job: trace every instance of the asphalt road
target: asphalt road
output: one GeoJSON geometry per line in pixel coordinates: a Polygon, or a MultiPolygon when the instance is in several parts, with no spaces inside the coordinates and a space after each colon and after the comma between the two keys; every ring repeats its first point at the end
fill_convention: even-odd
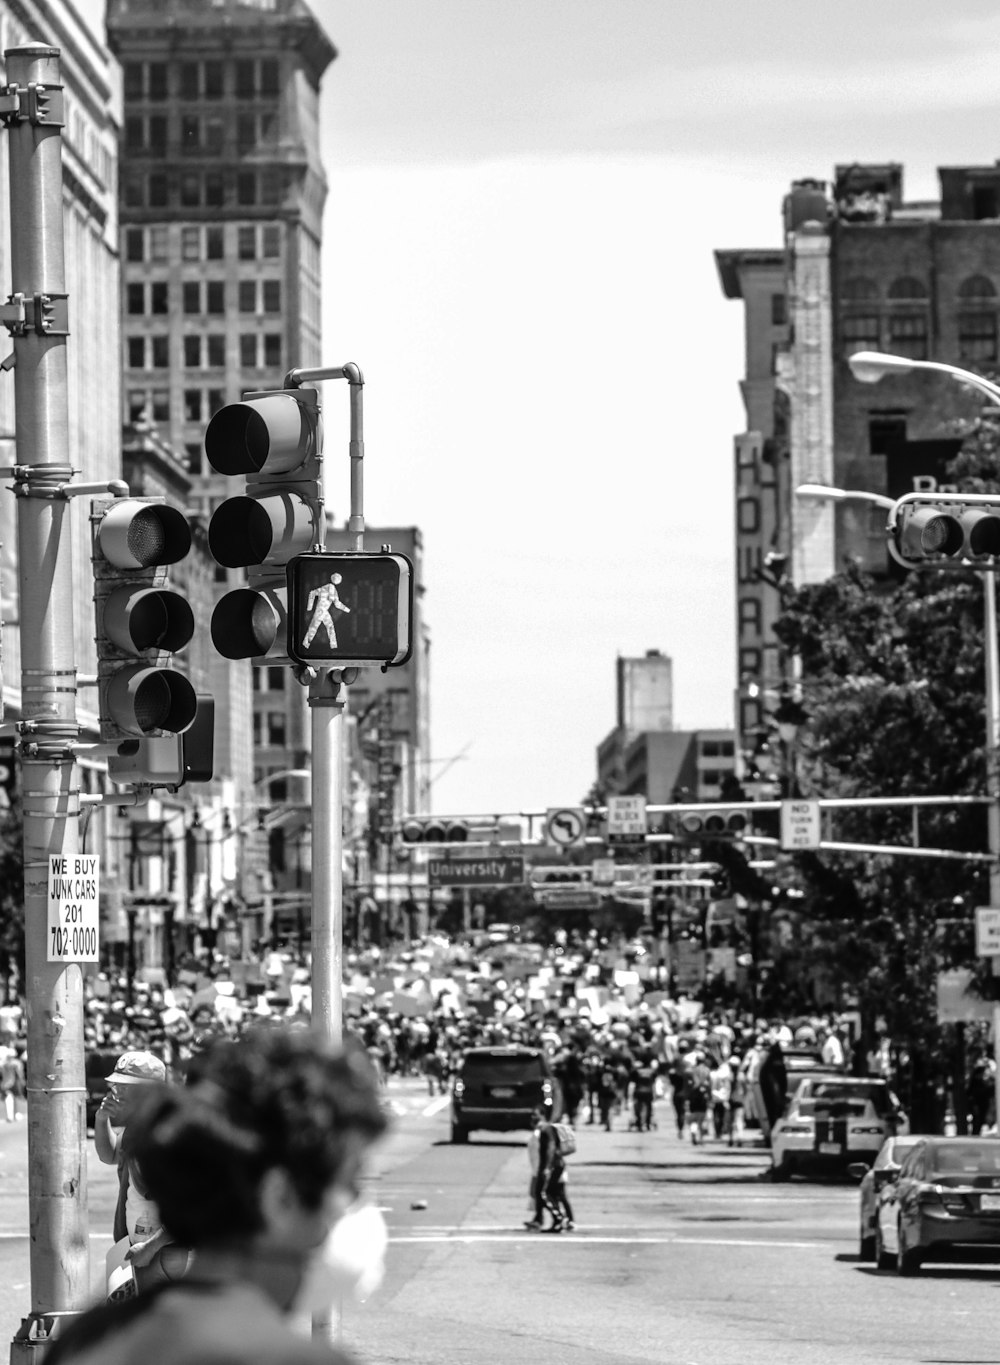
{"type": "MultiPolygon", "coordinates": [[[[428,1098],[422,1082],[393,1082],[394,1131],[375,1158],[371,1188],[389,1223],[391,1238],[386,1281],[368,1303],[345,1309],[342,1336],[363,1365],[464,1365],[480,1359],[494,1365],[604,1365],[651,1361],[659,1365],[889,1365],[1000,1365],[992,1308],[999,1305],[1000,1266],[930,1267],[906,1281],[856,1260],[857,1189],[848,1182],[769,1184],[765,1152],[681,1143],[668,1124],[649,1135],[581,1126],[570,1181],[578,1231],[557,1238],[526,1232],[528,1166],[523,1135],[474,1134],[467,1147],[449,1144],[446,1100],[428,1098]]],[[[28,1306],[24,1124],[0,1125],[0,1330],[10,1338],[28,1306]]],[[[88,1165],[92,1266],[98,1284],[111,1221],[115,1175],[92,1158],[88,1165]]]]}

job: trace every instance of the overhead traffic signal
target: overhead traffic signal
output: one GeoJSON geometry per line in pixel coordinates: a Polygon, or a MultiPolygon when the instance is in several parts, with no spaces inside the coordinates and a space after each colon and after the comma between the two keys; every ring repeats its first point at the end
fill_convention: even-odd
{"type": "Polygon", "coordinates": [[[101,739],[111,741],[181,734],[193,723],[197,709],[196,692],[188,677],[168,666],[172,657],[189,643],[194,631],[194,616],[188,598],[168,587],[166,567],[183,559],[191,547],[191,533],[185,516],[160,498],[95,499],[91,504],[92,549],[101,739]]]}
{"type": "Polygon", "coordinates": [[[287,627],[286,564],[296,556],[310,550],[321,550],[326,539],[322,482],[322,423],[318,395],[314,389],[294,388],[245,394],[242,402],[226,405],[212,416],[205,433],[205,455],[213,470],[227,477],[244,477],[244,492],[219,504],[211,519],[208,535],[211,554],[223,567],[247,570],[248,585],[224,594],[214,609],[210,631],[216,649],[227,659],[273,659],[285,656],[287,627]]]}
{"type": "Polygon", "coordinates": [[[466,843],[470,836],[470,827],[467,821],[453,818],[429,817],[411,817],[404,821],[400,828],[400,835],[403,843],[466,843]]]}
{"type": "Polygon", "coordinates": [[[693,842],[704,842],[714,840],[737,840],[748,832],[750,822],[745,811],[737,809],[729,810],[714,808],[703,812],[695,811],[682,812],[675,817],[675,836],[693,842]]]}
{"type": "Polygon", "coordinates": [[[928,566],[990,566],[1000,558],[1000,495],[990,495],[937,493],[932,495],[909,494],[897,501],[889,513],[887,530],[889,549],[893,558],[904,567],[914,568],[928,566]]]}
{"type": "Polygon", "coordinates": [[[384,667],[401,665],[410,657],[413,596],[412,564],[406,555],[384,552],[324,553],[298,555],[288,566],[288,616],[287,647],[289,655],[300,664],[335,663],[342,666],[380,664],[384,667]]]}

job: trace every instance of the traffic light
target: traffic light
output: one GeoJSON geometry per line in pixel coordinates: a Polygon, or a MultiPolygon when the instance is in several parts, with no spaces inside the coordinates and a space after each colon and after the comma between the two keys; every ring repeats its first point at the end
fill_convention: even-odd
{"type": "Polygon", "coordinates": [[[247,569],[249,585],[224,594],[214,609],[210,632],[216,649],[227,659],[269,659],[285,658],[287,610],[286,564],[304,551],[323,549],[325,528],[322,482],[322,423],[317,391],[297,388],[244,394],[243,402],[226,405],[212,416],[205,433],[205,455],[212,468],[224,476],[245,478],[244,494],[222,501],[211,518],[208,535],[211,554],[223,567],[247,569]]]}
{"type": "Polygon", "coordinates": [[[336,663],[342,666],[381,664],[385,667],[402,665],[410,656],[413,595],[412,563],[407,556],[386,551],[374,552],[300,554],[288,566],[288,654],[300,664],[336,663]]]}
{"type": "Polygon", "coordinates": [[[897,562],[908,568],[927,566],[990,566],[1000,557],[1000,495],[986,495],[938,493],[934,495],[909,494],[897,501],[889,513],[887,530],[890,553],[897,562]]]}
{"type": "Polygon", "coordinates": [[[400,829],[401,840],[405,843],[462,843],[468,841],[471,829],[466,821],[454,818],[426,817],[411,817],[403,822],[400,829]]]}
{"type": "Polygon", "coordinates": [[[750,823],[746,812],[739,810],[727,810],[715,808],[704,812],[690,811],[675,816],[675,833],[677,837],[693,842],[704,842],[714,840],[737,840],[747,832],[750,823]]]}
{"type": "Polygon", "coordinates": [[[101,738],[111,742],[183,733],[193,722],[197,708],[195,689],[187,676],[167,666],[174,654],[186,647],[194,632],[194,616],[187,597],[168,588],[166,567],[183,559],[190,549],[191,533],[185,516],[159,498],[94,499],[91,506],[92,549],[101,738]]]}

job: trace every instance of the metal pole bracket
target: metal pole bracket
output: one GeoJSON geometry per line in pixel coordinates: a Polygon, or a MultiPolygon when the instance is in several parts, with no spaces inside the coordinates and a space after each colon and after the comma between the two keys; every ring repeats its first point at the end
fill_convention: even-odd
{"type": "Polygon", "coordinates": [[[30,299],[20,293],[10,295],[6,304],[0,305],[0,321],[5,325],[12,336],[23,336],[32,331],[39,335],[58,337],[68,336],[68,294],[35,292],[30,299]]]}
{"type": "Polygon", "coordinates": [[[12,84],[2,88],[3,92],[0,96],[0,122],[8,126],[22,122],[57,128],[65,127],[65,106],[63,86],[30,82],[25,88],[12,84]]]}

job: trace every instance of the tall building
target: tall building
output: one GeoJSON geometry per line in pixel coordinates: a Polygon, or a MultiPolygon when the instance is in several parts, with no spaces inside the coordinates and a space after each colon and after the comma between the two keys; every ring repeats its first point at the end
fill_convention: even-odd
{"type": "Polygon", "coordinates": [[[650,649],[641,657],[618,657],[616,661],[616,725],[597,747],[597,782],[599,790],[605,794],[627,792],[625,768],[625,752],[636,737],[646,732],[661,733],[673,730],[672,659],[657,649],[650,649]]]}
{"type": "MultiPolygon", "coordinates": [[[[319,146],[319,86],[337,51],[303,0],[107,0],[108,43],[122,64],[124,107],[120,209],[123,273],[124,420],[152,422],[172,448],[185,454],[192,481],[192,505],[207,520],[213,505],[232,491],[204,462],[203,442],[206,423],[218,408],[250,391],[280,388],[288,369],[321,365],[321,218],[328,188],[319,146]]],[[[251,707],[251,670],[215,656],[216,748],[219,771],[233,775],[238,820],[255,804],[307,800],[304,779],[286,776],[269,785],[269,774],[301,770],[309,751],[306,693],[283,667],[253,670],[253,729],[245,722],[251,707]]],[[[219,569],[217,587],[240,586],[238,572],[219,569]]]]}
{"type": "Polygon", "coordinates": [[[894,573],[886,548],[885,512],[870,503],[796,498],[794,489],[806,482],[895,496],[938,487],[959,445],[952,423],[976,415],[981,403],[949,378],[918,371],[869,385],[854,378],[846,361],[857,350],[875,350],[989,371],[997,369],[1000,310],[1000,166],[940,168],[940,197],[933,201],[906,202],[899,163],[837,165],[832,182],[795,180],[782,206],[783,248],[720,250],[715,255],[724,294],[745,303],[746,373],[742,385],[748,428],[736,436],[736,592],[739,692],[735,720],[743,756],[751,755],[789,678],[773,631],[783,585],[822,582],[851,559],[879,577],[894,573]]]}

